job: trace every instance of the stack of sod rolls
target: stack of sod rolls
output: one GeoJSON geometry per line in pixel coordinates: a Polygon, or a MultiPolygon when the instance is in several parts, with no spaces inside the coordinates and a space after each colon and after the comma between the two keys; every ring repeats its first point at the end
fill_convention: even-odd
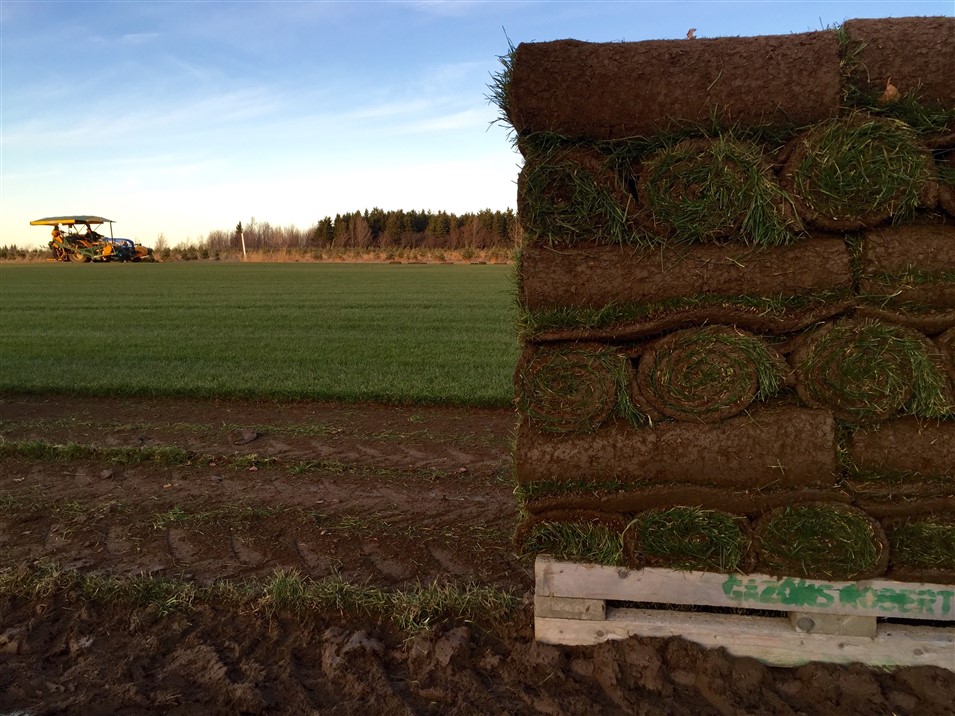
{"type": "Polygon", "coordinates": [[[515,538],[522,549],[601,563],[726,571],[754,570],[796,576],[853,579],[885,574],[902,580],[955,579],[955,72],[955,18],[850,20],[838,29],[784,36],[593,44],[568,40],[520,45],[507,54],[492,89],[525,160],[518,184],[518,211],[524,238],[517,270],[523,352],[514,374],[519,421],[514,464],[524,519],[515,538]]]}

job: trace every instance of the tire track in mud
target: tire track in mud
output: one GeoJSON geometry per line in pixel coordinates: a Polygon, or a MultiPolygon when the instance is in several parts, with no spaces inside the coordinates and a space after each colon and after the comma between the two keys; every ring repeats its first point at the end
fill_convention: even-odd
{"type": "Polygon", "coordinates": [[[294,570],[317,579],[334,576],[361,584],[395,587],[433,581],[470,579],[526,589],[531,566],[511,552],[510,538],[518,516],[509,477],[508,436],[512,423],[510,412],[359,406],[320,406],[321,423],[307,422],[315,406],[281,412],[282,424],[269,425],[270,408],[238,402],[219,409],[196,401],[147,401],[131,408],[118,401],[26,397],[0,400],[0,435],[6,444],[81,446],[61,459],[37,459],[5,452],[0,463],[0,510],[7,553],[0,564],[45,560],[120,574],[139,573],[181,575],[202,582],[267,576],[278,570],[294,570]],[[163,449],[186,451],[177,464],[162,465],[163,449]],[[130,461],[130,451],[152,450],[158,461],[130,461]],[[181,420],[193,408],[190,421],[181,420]]]}

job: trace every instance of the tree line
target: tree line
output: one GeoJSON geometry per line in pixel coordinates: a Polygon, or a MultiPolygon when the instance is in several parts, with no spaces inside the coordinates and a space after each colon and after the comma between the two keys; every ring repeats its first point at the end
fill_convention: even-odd
{"type": "Polygon", "coordinates": [[[248,251],[285,249],[300,250],[337,248],[366,250],[389,249],[484,249],[515,246],[517,233],[517,220],[512,210],[498,211],[488,209],[475,213],[455,214],[446,212],[373,209],[325,217],[304,231],[293,226],[281,227],[252,219],[245,224],[241,222],[232,230],[213,230],[200,245],[210,251],[241,251],[243,239],[248,251]]]}

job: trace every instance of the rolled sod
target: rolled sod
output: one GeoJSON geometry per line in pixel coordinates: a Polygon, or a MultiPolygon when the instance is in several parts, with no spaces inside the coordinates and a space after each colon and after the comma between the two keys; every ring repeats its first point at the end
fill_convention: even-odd
{"type": "MultiPolygon", "coordinates": [[[[857,306],[854,316],[860,319],[868,319],[902,326],[922,333],[928,336],[936,336],[945,332],[955,326],[955,308],[927,308],[910,304],[905,304],[901,306],[894,306],[884,300],[879,300],[872,304],[863,304],[857,306]]],[[[926,297],[923,292],[920,296],[923,301],[926,297]]]]}
{"type": "Polygon", "coordinates": [[[941,356],[942,365],[949,377],[954,390],[955,388],[955,328],[951,328],[940,335],[934,340],[941,356]]]}
{"type": "Polygon", "coordinates": [[[618,566],[624,563],[622,535],[627,524],[623,517],[613,514],[590,511],[576,512],[557,511],[542,515],[533,515],[524,520],[515,532],[514,545],[521,554],[549,554],[560,559],[618,566]]]}
{"type": "Polygon", "coordinates": [[[951,216],[955,217],[955,186],[941,186],[939,190],[939,205],[951,216]]]}
{"type": "MultiPolygon", "coordinates": [[[[837,296],[825,293],[804,297],[793,297],[789,301],[757,296],[707,296],[649,304],[613,305],[593,310],[571,309],[557,309],[523,313],[522,328],[525,339],[543,343],[565,341],[634,341],[689,327],[710,324],[734,325],[754,333],[775,335],[799,331],[845,314],[855,308],[856,301],[841,293],[837,296]]],[[[955,325],[955,311],[952,320],[944,325],[955,325]]]]}
{"type": "Polygon", "coordinates": [[[792,35],[588,44],[574,40],[520,44],[513,54],[510,81],[507,89],[509,120],[519,133],[547,131],[573,137],[620,139],[651,135],[688,124],[711,124],[714,120],[723,127],[765,125],[788,127],[809,124],[838,115],[841,91],[838,42],[834,32],[817,32],[792,35]]]}
{"type": "Polygon", "coordinates": [[[923,308],[942,309],[955,309],[955,226],[940,224],[891,227],[865,233],[862,245],[862,273],[859,290],[870,300],[885,305],[916,305],[923,308]]]}
{"type": "Polygon", "coordinates": [[[772,488],[830,486],[837,471],[834,422],[830,412],[790,407],[755,409],[750,414],[715,423],[664,422],[649,428],[637,428],[621,420],[613,421],[592,434],[556,436],[536,430],[526,420],[519,425],[515,455],[516,475],[519,483],[588,483],[661,485],[675,484],[720,487],[772,488]]]}
{"type": "Polygon", "coordinates": [[[704,326],[676,332],[652,344],[641,356],[636,375],[637,404],[649,403],[649,413],[690,422],[716,422],[740,414],[758,397],[764,400],[776,393],[785,382],[788,368],[782,356],[761,339],[737,328],[725,326],[704,326]]]}
{"type": "Polygon", "coordinates": [[[903,274],[913,270],[933,273],[947,271],[955,272],[955,226],[947,224],[918,224],[894,227],[887,227],[865,233],[862,244],[862,270],[864,275],[891,274],[903,274]]]}
{"type": "Polygon", "coordinates": [[[671,242],[679,243],[730,240],[757,246],[783,245],[794,241],[799,228],[791,205],[774,180],[768,163],[757,145],[727,138],[690,139],[662,149],[642,161],[635,169],[639,177],[637,188],[640,201],[638,217],[647,229],[671,242]]]}
{"type": "Polygon", "coordinates": [[[955,150],[947,152],[938,163],[940,178],[938,192],[939,207],[949,215],[955,217],[955,150]]]}
{"type": "Polygon", "coordinates": [[[955,513],[943,514],[886,521],[885,528],[890,547],[890,575],[900,578],[917,579],[921,581],[943,581],[951,584],[955,579],[955,513]]]}
{"type": "Polygon", "coordinates": [[[861,510],[839,503],[814,503],[780,508],[763,515],[754,526],[754,540],[758,557],[757,570],[773,574],[807,578],[860,579],[881,575],[887,567],[889,554],[887,538],[880,524],[861,510]]]}
{"type": "Polygon", "coordinates": [[[861,90],[879,96],[884,92],[890,80],[900,94],[914,93],[921,101],[949,108],[955,107],[955,36],[955,17],[906,17],[899,18],[848,20],[840,26],[847,39],[845,52],[853,67],[849,81],[861,90]]]}
{"type": "Polygon", "coordinates": [[[931,309],[955,309],[955,281],[950,278],[955,272],[950,272],[947,276],[930,276],[932,275],[863,277],[860,281],[860,289],[866,301],[873,302],[877,305],[888,307],[913,307],[918,310],[931,309]]]}
{"type": "Polygon", "coordinates": [[[849,457],[857,470],[870,474],[903,475],[908,480],[916,480],[920,477],[943,477],[955,480],[955,420],[928,420],[907,416],[886,421],[878,425],[858,430],[853,433],[848,447],[849,457]]]}
{"type": "Polygon", "coordinates": [[[777,296],[808,295],[817,292],[851,288],[852,282],[850,255],[844,241],[833,237],[819,237],[786,247],[752,248],[728,245],[706,245],[659,248],[639,248],[590,244],[560,250],[542,246],[525,248],[521,261],[521,296],[523,308],[531,311],[560,308],[600,308],[613,304],[645,303],[699,296],[777,296]]]}
{"type": "Polygon", "coordinates": [[[570,432],[589,432],[598,428],[612,413],[618,402],[618,387],[627,383],[629,366],[626,359],[610,347],[601,344],[574,343],[545,347],[526,347],[515,372],[516,403],[519,410],[540,430],[557,433],[570,432]]]}
{"type": "Polygon", "coordinates": [[[607,157],[592,149],[576,148],[533,153],[526,161],[518,179],[518,214],[527,242],[572,242],[597,239],[609,242],[625,243],[632,231],[631,222],[636,203],[624,182],[607,162],[607,157]]]}
{"type": "Polygon", "coordinates": [[[837,478],[833,477],[828,488],[763,489],[759,490],[694,485],[635,483],[621,483],[614,485],[607,483],[536,483],[520,486],[518,490],[524,509],[531,514],[546,514],[556,511],[598,511],[604,513],[634,514],[652,509],[665,509],[677,505],[695,505],[703,509],[720,511],[743,515],[758,515],[781,506],[824,500],[841,500],[850,505],[852,498],[848,493],[833,492],[837,478]]]}
{"type": "Polygon", "coordinates": [[[853,423],[877,422],[898,414],[904,409],[925,417],[939,417],[947,414],[946,379],[941,372],[936,349],[923,335],[903,327],[872,320],[842,319],[812,331],[794,353],[791,359],[795,369],[797,393],[807,406],[817,408],[828,408],[839,419],[853,423]]]}
{"type": "Polygon", "coordinates": [[[726,512],[707,510],[694,506],[675,506],[648,510],[637,515],[624,531],[624,553],[628,566],[633,568],[654,567],[691,570],[729,572],[739,571],[743,567],[750,545],[749,531],[746,519],[726,512]]]}
{"type": "Polygon", "coordinates": [[[899,121],[868,116],[860,113],[815,125],[791,143],[791,152],[783,170],[781,181],[783,188],[791,195],[800,218],[806,223],[823,230],[848,231],[876,227],[891,218],[910,215],[919,207],[933,205],[937,200],[937,186],[932,180],[935,172],[933,158],[913,129],[899,121]]]}

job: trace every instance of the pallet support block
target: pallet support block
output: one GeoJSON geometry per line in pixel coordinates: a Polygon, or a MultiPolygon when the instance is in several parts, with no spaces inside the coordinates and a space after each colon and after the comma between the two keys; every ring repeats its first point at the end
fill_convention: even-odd
{"type": "Polygon", "coordinates": [[[535,621],[536,639],[549,644],[588,645],[632,636],[684,638],[710,648],[724,648],[733,655],[753,657],[773,666],[792,666],[817,661],[840,663],[858,662],[883,667],[930,665],[955,670],[955,585],[897,582],[879,579],[851,582],[754,575],[736,575],[662,569],[629,570],[622,568],[563,562],[541,554],[536,563],[535,621]],[[677,611],[666,607],[674,605],[703,606],[780,612],[780,617],[677,611]],[[660,608],[637,609],[609,606],[608,601],[659,604],[660,608]],[[876,621],[880,616],[930,622],[925,626],[876,621]],[[600,606],[593,602],[604,602],[602,619],[600,606]]]}

